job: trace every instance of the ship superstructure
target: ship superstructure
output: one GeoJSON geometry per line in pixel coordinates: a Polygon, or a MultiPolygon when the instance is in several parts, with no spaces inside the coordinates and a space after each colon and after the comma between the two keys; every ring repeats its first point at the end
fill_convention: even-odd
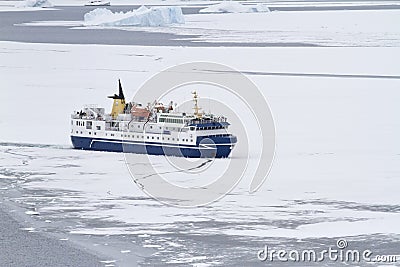
{"type": "Polygon", "coordinates": [[[228,132],[229,123],[225,117],[202,113],[198,103],[198,93],[193,91],[194,113],[176,112],[172,101],[168,106],[155,101],[144,106],[138,103],[125,101],[122,86],[119,80],[119,93],[109,97],[114,100],[111,114],[105,114],[105,109],[95,106],[85,106],[82,110],[75,112],[71,115],[71,140],[74,148],[80,149],[160,155],[191,157],[228,157],[237,141],[236,137],[228,132]]]}

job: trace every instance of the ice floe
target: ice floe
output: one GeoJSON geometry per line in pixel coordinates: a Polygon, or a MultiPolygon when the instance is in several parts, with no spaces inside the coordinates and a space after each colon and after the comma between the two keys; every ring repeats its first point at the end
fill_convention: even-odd
{"type": "Polygon", "coordinates": [[[53,7],[53,5],[50,1],[46,0],[26,0],[21,3],[16,4],[15,6],[19,8],[23,8],[28,7],[26,8],[33,7],[40,7],[44,8],[53,7]]]}
{"type": "Polygon", "coordinates": [[[138,26],[149,27],[164,26],[172,24],[184,24],[185,22],[182,12],[181,7],[153,7],[149,8],[142,6],[135,10],[129,11],[125,13],[123,12],[116,12],[114,13],[108,9],[104,8],[98,8],[85,14],[84,17],[84,25],[89,26],[138,26]]]}
{"type": "Polygon", "coordinates": [[[250,5],[243,5],[237,2],[230,1],[226,1],[208,7],[200,10],[199,12],[202,13],[243,13],[264,12],[270,12],[269,8],[264,4],[250,5]]]}

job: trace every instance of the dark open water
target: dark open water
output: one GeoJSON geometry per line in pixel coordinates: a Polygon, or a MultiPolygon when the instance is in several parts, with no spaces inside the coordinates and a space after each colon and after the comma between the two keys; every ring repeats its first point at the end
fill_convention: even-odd
{"type": "MultiPolygon", "coordinates": [[[[50,43],[73,44],[91,44],[124,45],[159,46],[195,46],[199,47],[232,46],[261,47],[270,47],[279,46],[292,47],[315,46],[314,44],[304,43],[231,43],[221,42],[215,43],[198,41],[194,42],[191,40],[196,40],[196,36],[192,36],[188,35],[182,36],[164,33],[155,33],[136,31],[128,31],[113,29],[72,29],[66,26],[17,26],[18,24],[36,21],[78,21],[83,20],[84,14],[96,8],[81,6],[79,7],[55,7],[60,10],[54,10],[10,12],[0,12],[0,41],[9,41],[33,43],[50,43]]],[[[396,5],[368,6],[349,6],[338,7],[293,7],[277,6],[270,9],[274,11],[326,10],[340,10],[347,9],[352,10],[375,9],[399,9],[400,6],[396,5]]],[[[113,11],[124,12],[140,7],[138,6],[112,6],[107,8],[113,11]]],[[[196,14],[202,8],[192,7],[183,9],[183,14],[196,14]]]]}

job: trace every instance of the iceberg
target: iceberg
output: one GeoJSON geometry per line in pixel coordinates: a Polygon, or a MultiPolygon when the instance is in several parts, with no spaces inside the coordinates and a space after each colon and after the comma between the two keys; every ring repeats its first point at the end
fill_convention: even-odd
{"type": "Polygon", "coordinates": [[[16,5],[15,6],[19,8],[30,7],[43,7],[41,8],[53,7],[53,4],[51,3],[47,0],[26,0],[21,3],[19,3],[16,5]]]}
{"type": "Polygon", "coordinates": [[[85,14],[84,17],[84,26],[133,26],[152,27],[163,26],[173,24],[184,24],[185,20],[180,7],[153,7],[149,8],[142,6],[136,10],[129,11],[125,13],[121,12],[116,12],[114,13],[108,9],[104,8],[98,8],[85,14]]]}
{"type": "Polygon", "coordinates": [[[237,2],[230,1],[226,1],[208,7],[200,10],[199,12],[202,13],[243,13],[264,12],[270,12],[269,8],[264,4],[250,5],[243,5],[237,2]]]}

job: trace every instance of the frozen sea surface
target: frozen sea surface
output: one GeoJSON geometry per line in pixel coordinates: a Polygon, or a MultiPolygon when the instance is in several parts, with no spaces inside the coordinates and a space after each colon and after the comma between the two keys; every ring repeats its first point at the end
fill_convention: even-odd
{"type": "MultiPolygon", "coordinates": [[[[301,174],[279,175],[286,168],[277,166],[268,181],[258,193],[249,196],[247,185],[243,183],[231,193],[221,200],[204,208],[184,209],[165,206],[141,192],[129,176],[122,154],[74,150],[68,147],[2,143],[0,147],[1,168],[0,173],[0,198],[20,207],[37,222],[30,225],[36,231],[63,234],[66,239],[77,240],[88,238],[101,249],[109,244],[114,250],[108,259],[117,261],[117,266],[128,266],[132,259],[142,266],[163,264],[174,266],[180,265],[184,266],[197,264],[247,266],[259,263],[256,253],[266,245],[274,249],[310,249],[321,250],[336,246],[337,238],[346,238],[350,249],[371,249],[375,255],[397,255],[400,242],[398,226],[400,219],[400,205],[396,200],[397,176],[399,171],[396,167],[381,169],[377,167],[368,168],[375,174],[360,180],[356,177],[340,176],[334,171],[315,166],[313,172],[306,177],[301,174]],[[385,178],[385,173],[391,173],[393,178],[385,178]]],[[[307,164],[312,157],[312,162],[328,162],[336,158],[335,163],[340,167],[346,161],[353,161],[355,155],[339,156],[332,152],[319,152],[310,154],[292,155],[297,164],[307,164]]],[[[390,161],[393,156],[379,151],[377,157],[390,161]]],[[[329,266],[337,264],[327,261],[314,265],[329,266]]],[[[288,158],[279,160],[284,162],[288,163],[288,158]]],[[[300,265],[310,266],[309,262],[300,265]]]]}
{"type": "MultiPolygon", "coordinates": [[[[157,265],[164,263],[173,266],[195,264],[246,266],[258,264],[257,253],[265,244],[272,248],[323,249],[335,245],[338,238],[346,238],[350,248],[370,249],[377,254],[398,254],[400,211],[398,192],[399,180],[400,128],[397,120],[400,76],[398,70],[399,48],[278,48],[274,49],[98,46],[5,43],[1,44],[1,70],[4,75],[1,113],[8,115],[1,117],[0,173],[2,201],[21,207],[22,213],[32,219],[32,224],[25,227],[64,234],[64,238],[84,242],[87,238],[92,247],[103,250],[108,247],[109,262],[116,261],[122,266],[128,262],[136,262],[141,265],[157,265]],[[114,91],[117,78],[122,78],[127,96],[132,95],[142,82],[155,73],[171,65],[192,60],[211,60],[230,65],[242,71],[257,84],[268,100],[275,117],[278,137],[275,163],[265,184],[254,194],[248,193],[251,176],[245,176],[240,184],[224,198],[206,207],[190,209],[182,209],[163,205],[145,194],[132,182],[122,154],[73,150],[69,143],[69,112],[83,104],[96,103],[106,107],[111,103],[104,97],[114,91]],[[24,96],[19,103],[28,108],[14,109],[15,91],[24,96]],[[54,102],[49,101],[48,95],[53,95],[54,102]],[[82,64],[76,67],[77,60],[82,64]]],[[[171,168],[159,157],[151,157],[161,168],[171,168]]],[[[191,184],[193,180],[179,179],[180,183],[191,184]]],[[[234,156],[232,161],[241,159],[234,156]]],[[[334,265],[327,261],[324,265],[334,265]]]]}

